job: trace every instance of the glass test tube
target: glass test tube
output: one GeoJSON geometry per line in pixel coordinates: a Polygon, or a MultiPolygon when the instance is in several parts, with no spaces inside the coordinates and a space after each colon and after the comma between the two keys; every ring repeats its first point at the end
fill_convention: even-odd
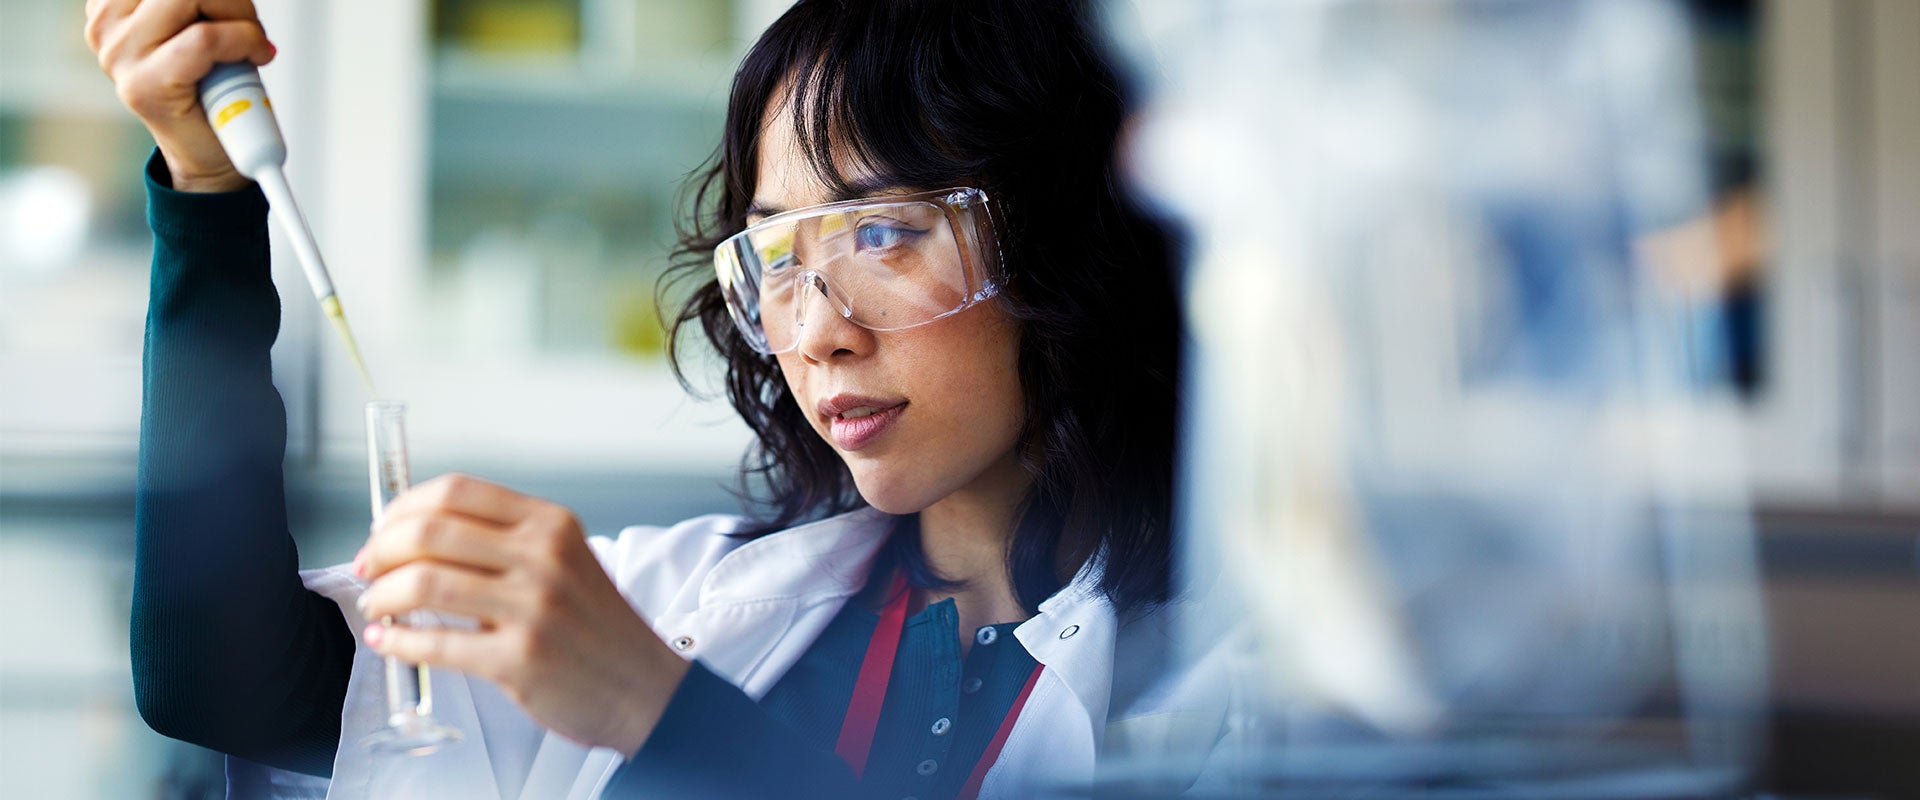
{"type": "MultiPolygon", "coordinates": [[[[388,726],[364,738],[363,745],[378,752],[424,755],[461,739],[459,730],[438,723],[433,717],[430,675],[427,665],[407,663],[390,655],[384,659],[388,726]]],[[[373,518],[376,523],[380,520],[388,503],[411,485],[405,433],[405,405],[397,402],[373,401],[365,406],[373,518]]],[[[388,617],[381,620],[383,625],[393,626],[395,619],[388,617]]]]}

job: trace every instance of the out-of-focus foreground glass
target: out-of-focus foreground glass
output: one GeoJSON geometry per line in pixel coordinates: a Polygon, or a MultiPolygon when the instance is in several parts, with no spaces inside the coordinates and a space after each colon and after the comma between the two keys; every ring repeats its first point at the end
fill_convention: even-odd
{"type": "MultiPolygon", "coordinates": [[[[1198,600],[1176,657],[1215,673],[1228,718],[1179,741],[1131,741],[1123,724],[1108,732],[1107,790],[1152,795],[1195,778],[1218,796],[1397,796],[1444,787],[1446,796],[1705,797],[1739,790],[1754,759],[1765,651],[1734,425],[1738,403],[1719,369],[1689,357],[1692,318],[1714,308],[1657,276],[1638,241],[1704,213],[1709,199],[1686,25],[1678,5],[1653,2],[1164,2],[1140,2],[1138,17],[1113,18],[1157,90],[1135,138],[1135,166],[1155,195],[1191,225],[1195,244],[1185,289],[1193,341],[1181,500],[1187,592],[1198,600]]],[[[1703,260],[1713,255],[1711,236],[1678,243],[1703,260]]]]}

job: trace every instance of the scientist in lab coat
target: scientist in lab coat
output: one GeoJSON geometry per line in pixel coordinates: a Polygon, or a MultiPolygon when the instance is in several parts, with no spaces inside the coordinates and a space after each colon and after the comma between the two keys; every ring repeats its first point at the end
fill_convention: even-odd
{"type": "Polygon", "coordinates": [[[146,169],[155,250],[147,340],[131,641],[138,710],[157,731],[228,753],[232,795],[308,797],[999,797],[1089,788],[1098,756],[1120,739],[1198,772],[1224,731],[1223,683],[1191,669],[1168,675],[1169,649],[1170,516],[1179,321],[1170,238],[1119,190],[1113,159],[1126,109],[1082,4],[1060,0],[801,0],[764,33],[736,72],[722,139],[680,249],[678,278],[692,289],[674,324],[676,349],[710,345],[724,360],[726,396],[758,437],[744,468],[757,490],[752,511],[588,538],[567,508],[474,477],[443,475],[396,498],[352,565],[298,574],[283,492],[284,411],[269,377],[279,307],[269,276],[264,197],[228,163],[195,97],[195,82],[219,61],[269,62],[276,53],[248,0],[90,0],[86,36],[122,98],[159,144],[146,169]],[[426,758],[373,757],[358,743],[386,723],[382,655],[434,666],[434,714],[469,740],[426,758]],[[378,625],[416,612],[470,618],[473,626],[378,625]]]}

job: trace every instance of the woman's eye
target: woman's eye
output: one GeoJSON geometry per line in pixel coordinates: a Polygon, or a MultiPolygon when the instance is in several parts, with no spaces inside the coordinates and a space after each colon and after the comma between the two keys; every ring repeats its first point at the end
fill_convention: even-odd
{"type": "Polygon", "coordinates": [[[785,272],[794,266],[796,260],[791,252],[776,256],[766,265],[765,272],[770,275],[777,275],[785,272]]]}
{"type": "Polygon", "coordinates": [[[873,250],[890,248],[904,243],[919,232],[908,228],[884,223],[871,223],[858,228],[855,235],[856,248],[860,250],[873,250]]]}

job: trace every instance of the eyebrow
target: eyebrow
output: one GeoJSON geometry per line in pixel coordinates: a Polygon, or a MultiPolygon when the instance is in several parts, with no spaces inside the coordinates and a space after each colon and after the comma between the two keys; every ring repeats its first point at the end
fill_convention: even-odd
{"type": "MultiPolygon", "coordinates": [[[[837,192],[824,204],[877,196],[896,192],[909,193],[908,188],[895,183],[870,179],[849,181],[844,191],[837,192]]],[[[755,199],[746,210],[747,218],[773,216],[791,210],[767,200],[755,199]]]]}

